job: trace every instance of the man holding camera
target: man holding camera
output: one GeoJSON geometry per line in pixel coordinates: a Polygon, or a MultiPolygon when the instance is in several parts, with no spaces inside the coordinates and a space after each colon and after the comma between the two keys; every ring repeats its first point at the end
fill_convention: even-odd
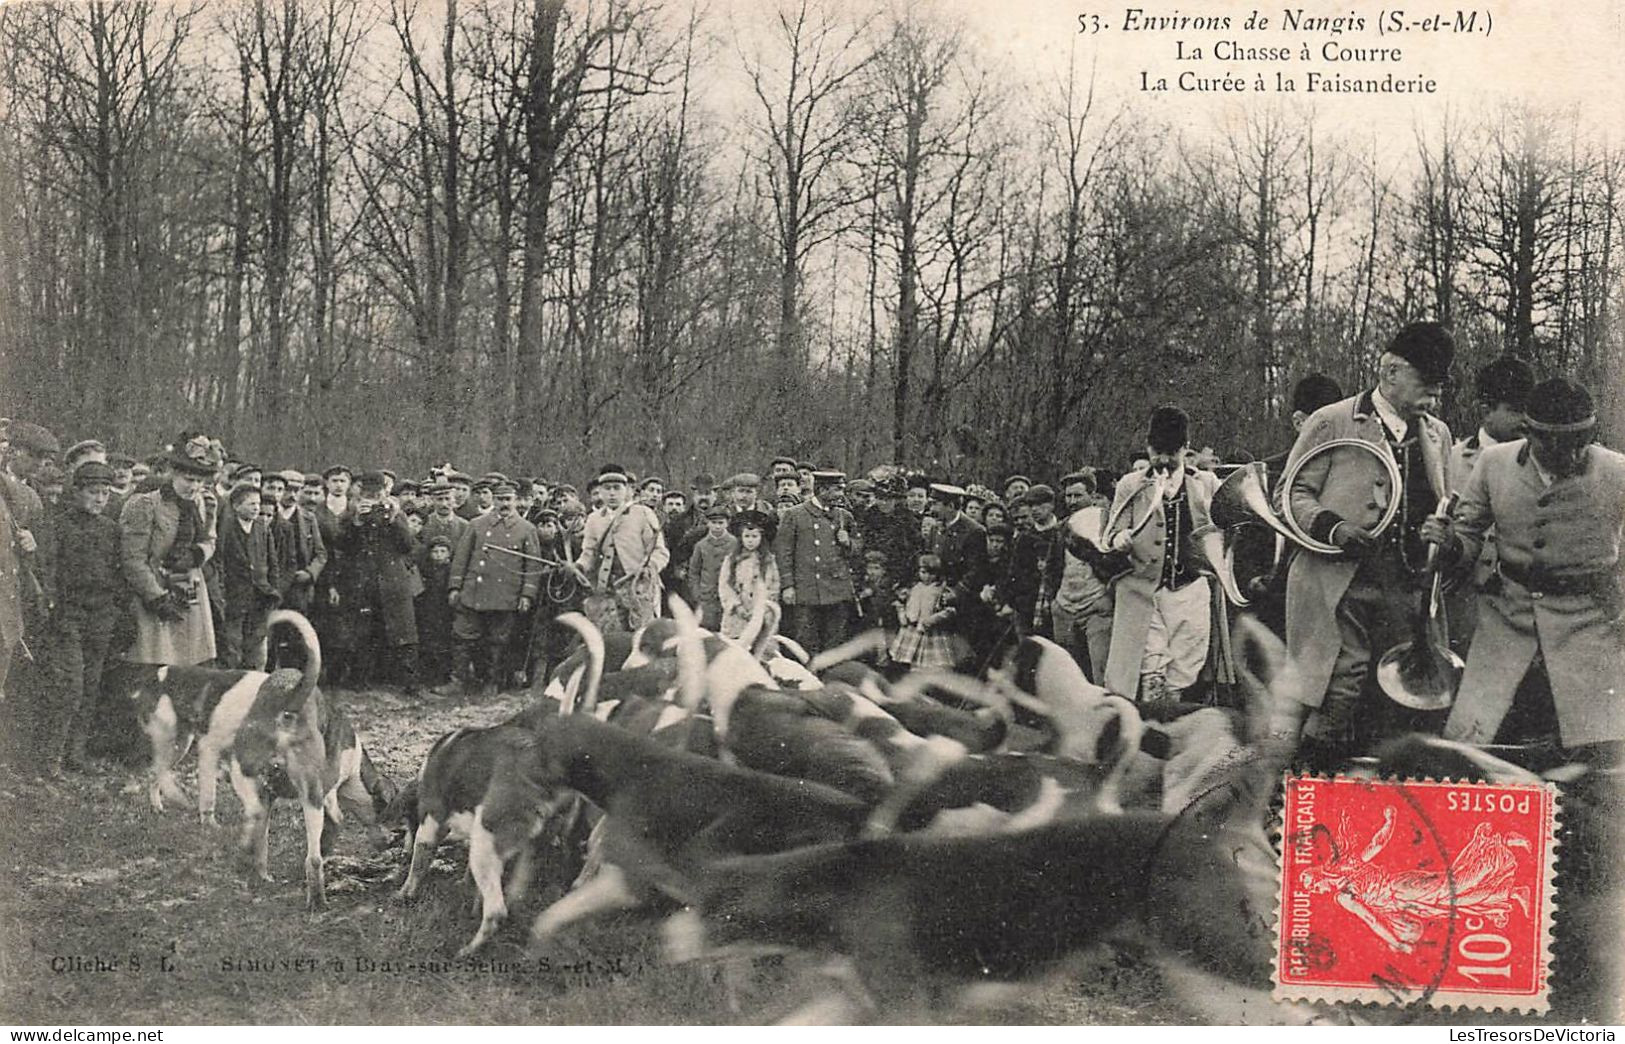
{"type": "Polygon", "coordinates": [[[216,657],[215,633],[208,591],[201,568],[214,554],[217,530],[215,502],[203,496],[203,485],[213,478],[219,465],[218,451],[201,435],[180,442],[169,454],[170,477],[160,489],[131,496],[120,517],[122,571],[136,594],[136,641],[124,658],[135,663],[197,665],[216,657]]]}
{"type": "Polygon", "coordinates": [[[342,650],[350,661],[344,679],[352,686],[368,676],[362,668],[369,665],[383,674],[392,660],[397,679],[409,696],[417,696],[417,633],[414,600],[423,583],[411,563],[417,543],[397,502],[386,495],[386,479],[380,472],[368,472],[357,477],[348,508],[339,521],[335,544],[338,572],[328,597],[340,623],[336,629],[342,650]]]}

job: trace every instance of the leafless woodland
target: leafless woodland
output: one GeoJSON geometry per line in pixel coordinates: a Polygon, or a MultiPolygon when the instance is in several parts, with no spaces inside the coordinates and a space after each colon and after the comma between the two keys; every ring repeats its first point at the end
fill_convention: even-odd
{"type": "Polygon", "coordinates": [[[1398,321],[1434,316],[1454,325],[1462,351],[1447,419],[1470,430],[1472,368],[1507,348],[1599,387],[1610,434],[1620,432],[1625,151],[1582,112],[1510,104],[1442,106],[1401,140],[1361,138],[1357,121],[1291,105],[1255,105],[1244,120],[1205,135],[1175,134],[1133,103],[1107,99],[1081,50],[1068,73],[1037,77],[997,59],[983,37],[925,1],[884,7],[802,0],[711,6],[633,0],[134,0],[6,4],[0,24],[0,410],[143,454],[190,421],[254,460],[309,467],[339,459],[415,470],[445,459],[572,476],[604,458],[675,477],[751,463],[778,449],[854,467],[894,459],[979,475],[1125,457],[1153,401],[1186,404],[1198,439],[1233,457],[1281,446],[1283,395],[1310,368],[1356,383],[1398,321]]]}

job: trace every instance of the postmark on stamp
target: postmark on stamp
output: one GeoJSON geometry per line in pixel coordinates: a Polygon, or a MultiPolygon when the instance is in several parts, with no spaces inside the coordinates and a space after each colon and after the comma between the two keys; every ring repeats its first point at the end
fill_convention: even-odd
{"type": "Polygon", "coordinates": [[[1275,963],[1275,998],[1536,1012],[1547,1011],[1557,816],[1555,789],[1547,784],[1499,784],[1295,777],[1286,781],[1275,963]]]}

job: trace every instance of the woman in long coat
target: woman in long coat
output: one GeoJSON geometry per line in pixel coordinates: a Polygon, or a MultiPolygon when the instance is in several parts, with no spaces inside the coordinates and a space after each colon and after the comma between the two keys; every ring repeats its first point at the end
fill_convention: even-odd
{"type": "Polygon", "coordinates": [[[135,593],[136,640],[124,657],[131,662],[194,666],[216,658],[215,636],[209,594],[202,567],[215,553],[216,513],[214,500],[203,497],[203,485],[214,475],[218,462],[206,439],[192,439],[171,452],[172,477],[159,489],[130,496],[120,517],[122,571],[135,593]]]}

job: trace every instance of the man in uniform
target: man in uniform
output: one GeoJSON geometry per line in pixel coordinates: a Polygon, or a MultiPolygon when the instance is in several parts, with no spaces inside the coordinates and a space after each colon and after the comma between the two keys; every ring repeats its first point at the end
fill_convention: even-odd
{"type": "Polygon", "coordinates": [[[453,608],[452,630],[457,644],[457,666],[452,673],[464,676],[471,690],[477,683],[481,646],[485,647],[484,692],[488,697],[496,694],[504,677],[503,652],[521,619],[531,613],[539,587],[541,549],[536,528],[517,513],[517,488],[510,482],[501,482],[493,487],[493,510],[469,523],[460,537],[452,561],[447,596],[453,608]]]}
{"type": "Polygon", "coordinates": [[[1446,738],[1474,743],[1494,742],[1525,674],[1542,662],[1550,685],[1561,745],[1571,749],[1625,740],[1625,709],[1619,690],[1625,682],[1625,592],[1620,553],[1625,531],[1625,455],[1593,443],[1596,416],[1590,394],[1575,381],[1557,377],[1535,387],[1529,401],[1527,440],[1500,443],[1482,450],[1449,526],[1434,518],[1423,525],[1423,537],[1442,544],[1445,559],[1472,568],[1492,525],[1499,551],[1492,583],[1480,592],[1478,626],[1455,703],[1444,730],[1446,738]]]}
{"type": "Polygon", "coordinates": [[[837,471],[819,471],[812,474],[812,496],[784,513],[773,545],[780,573],[787,632],[813,654],[841,643],[848,637],[855,604],[855,590],[847,557],[851,543],[852,515],[838,503],[844,496],[845,475],[837,471]]]}
{"type": "Polygon", "coordinates": [[[1149,422],[1147,465],[1129,472],[1118,481],[1103,531],[1103,543],[1114,552],[1129,551],[1132,569],[1115,582],[1112,635],[1106,661],[1105,686],[1113,692],[1150,702],[1174,699],[1196,684],[1207,658],[1212,632],[1211,593],[1196,538],[1212,525],[1209,510],[1218,481],[1211,473],[1198,470],[1186,463],[1189,421],[1183,410],[1167,405],[1154,409],[1149,422]]]}
{"type": "Polygon", "coordinates": [[[1311,763],[1340,757],[1372,740],[1386,704],[1377,703],[1370,687],[1375,664],[1389,647],[1410,637],[1412,609],[1427,592],[1426,549],[1419,528],[1449,492],[1448,458],[1452,440],[1447,426],[1429,413],[1438,405],[1455,350],[1450,333],[1437,322],[1412,322],[1399,330],[1379,360],[1377,386],[1317,410],[1302,427],[1288,460],[1287,471],[1315,452],[1295,476],[1287,504],[1300,528],[1313,539],[1336,545],[1342,554],[1297,553],[1288,569],[1286,601],[1286,648],[1300,676],[1296,699],[1277,701],[1272,733],[1306,740],[1304,756],[1311,763]],[[1316,448],[1340,439],[1357,439],[1373,446],[1375,454],[1349,445],[1316,454],[1316,448]],[[1390,474],[1376,454],[1392,459],[1400,476],[1399,489],[1391,489],[1390,474]],[[1397,499],[1392,523],[1380,534],[1372,530],[1397,499]]]}

